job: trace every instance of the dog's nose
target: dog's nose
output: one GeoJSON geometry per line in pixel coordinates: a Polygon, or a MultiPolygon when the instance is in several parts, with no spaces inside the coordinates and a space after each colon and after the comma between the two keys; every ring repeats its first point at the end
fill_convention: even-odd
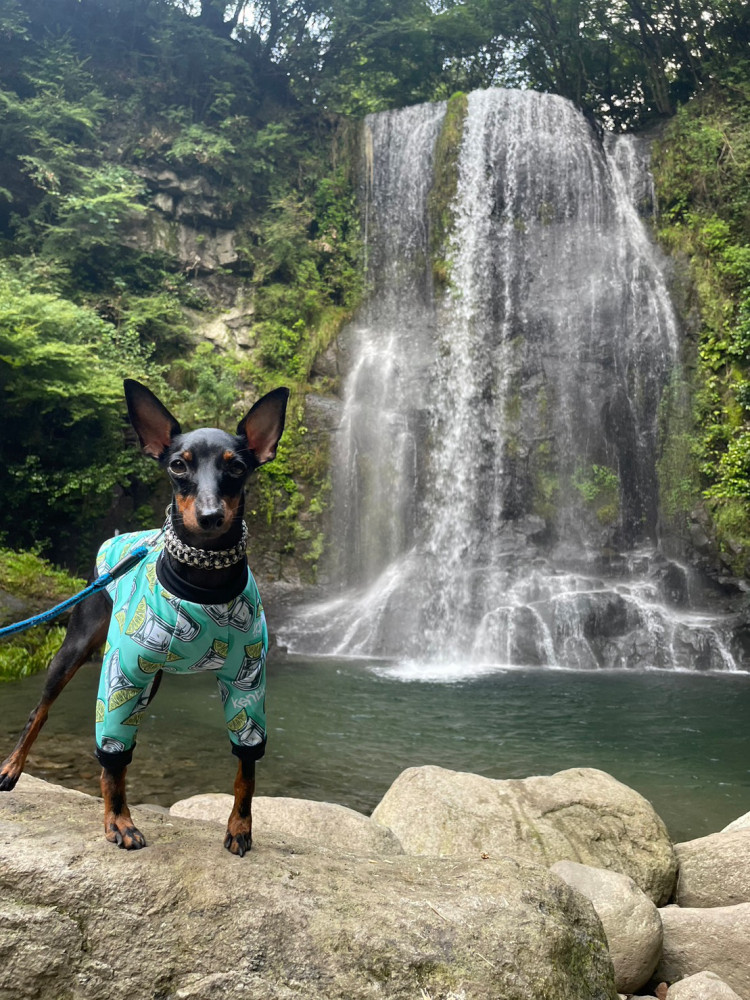
{"type": "Polygon", "coordinates": [[[206,530],[221,528],[224,522],[224,511],[220,508],[213,508],[215,509],[206,510],[196,513],[198,523],[201,529],[206,530]]]}

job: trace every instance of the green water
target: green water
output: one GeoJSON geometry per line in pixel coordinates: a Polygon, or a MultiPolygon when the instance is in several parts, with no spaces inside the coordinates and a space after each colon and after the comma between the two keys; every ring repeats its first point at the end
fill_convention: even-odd
{"type": "MultiPolygon", "coordinates": [[[[269,747],[258,771],[258,793],[332,800],[369,813],[402,768],[429,763],[499,778],[544,774],[572,766],[599,767],[651,799],[677,841],[714,832],[750,808],[750,675],[647,672],[578,673],[549,670],[500,670],[460,682],[405,680],[378,673],[365,661],[295,659],[271,665],[268,684],[269,747]]],[[[167,675],[142,727],[129,779],[131,801],[170,804],[179,798],[205,791],[230,791],[236,762],[229,752],[220,699],[211,676],[180,677],[167,675]]],[[[93,711],[99,666],[85,666],[59,698],[30,758],[29,773],[98,794],[98,766],[93,756],[93,711]]],[[[41,687],[40,676],[0,686],[0,750],[10,750],[41,687]]]]}

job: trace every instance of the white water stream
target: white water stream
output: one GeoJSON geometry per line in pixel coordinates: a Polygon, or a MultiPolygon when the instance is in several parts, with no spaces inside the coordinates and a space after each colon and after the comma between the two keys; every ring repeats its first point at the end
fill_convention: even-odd
{"type": "Polygon", "coordinates": [[[487,664],[737,670],[731,618],[696,610],[690,572],[661,556],[658,543],[657,420],[662,391],[678,359],[679,334],[658,253],[642,220],[652,207],[646,145],[633,137],[598,137],[569,101],[528,91],[491,90],[470,94],[458,159],[447,289],[432,283],[428,201],[445,105],[425,105],[369,117],[366,124],[366,232],[371,299],[345,338],[350,365],[335,452],[330,576],[337,581],[335,597],[298,610],[279,638],[295,651],[390,657],[414,670],[427,663],[458,674],[487,664]]]}

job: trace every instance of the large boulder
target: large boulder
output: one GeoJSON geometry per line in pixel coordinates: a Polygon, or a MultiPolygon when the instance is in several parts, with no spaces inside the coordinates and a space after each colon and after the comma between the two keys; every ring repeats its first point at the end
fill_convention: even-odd
{"type": "Polygon", "coordinates": [[[723,828],[722,832],[731,832],[735,830],[750,828],[750,812],[747,812],[728,824],[727,826],[723,828]]]}
{"type": "Polygon", "coordinates": [[[393,830],[407,853],[437,856],[509,856],[549,866],[562,859],[625,873],[658,905],[667,902],[673,890],[676,873],[674,852],[665,825],[644,797],[598,769],[580,768],[519,780],[498,780],[431,766],[407,769],[395,781],[373,813],[373,819],[393,830]]]}
{"type": "Polygon", "coordinates": [[[706,907],[729,906],[739,903],[750,902],[750,828],[739,828],[729,832],[722,832],[677,845],[675,849],[677,855],[679,872],[675,900],[682,907],[706,907]]]}
{"type": "Polygon", "coordinates": [[[3,889],[4,898],[0,905],[0,997],[4,1000],[20,1000],[24,998],[48,996],[47,983],[56,984],[61,996],[69,985],[67,978],[72,956],[82,949],[83,942],[80,928],[73,918],[56,907],[38,906],[25,902],[20,903],[7,898],[7,891],[3,889]]]}
{"type": "MultiPolygon", "coordinates": [[[[270,840],[276,834],[304,838],[325,846],[359,854],[391,855],[403,853],[402,847],[392,832],[364,815],[339,804],[286,797],[255,796],[253,800],[253,836],[259,840],[270,840]]],[[[213,822],[225,825],[233,804],[233,797],[225,793],[208,793],[193,796],[176,802],[170,809],[170,815],[213,822]]]]}
{"type": "Polygon", "coordinates": [[[673,982],[709,969],[723,980],[744,1000],[750,1000],[750,902],[732,906],[711,908],[690,908],[671,905],[660,910],[664,932],[662,956],[655,974],[657,979],[673,982]]]}
{"type": "Polygon", "coordinates": [[[662,945],[662,927],[659,913],[654,903],[637,887],[631,878],[616,872],[591,867],[568,861],[554,863],[550,870],[591,901],[600,919],[607,937],[614,968],[616,989],[623,994],[633,993],[650,980],[660,958],[662,945]]]}
{"type": "Polygon", "coordinates": [[[222,832],[212,825],[146,811],[137,815],[151,846],[136,852],[124,852],[103,840],[100,801],[25,776],[13,792],[0,796],[0,882],[2,889],[0,932],[0,999],[12,1000],[110,1000],[114,993],[135,1000],[172,997],[178,1000],[413,1000],[417,997],[445,1000],[465,996],[475,1000],[616,1000],[612,969],[601,924],[587,901],[542,867],[509,859],[426,860],[400,855],[377,859],[328,850],[299,839],[259,840],[243,860],[230,854],[222,847],[222,832]]]}
{"type": "Polygon", "coordinates": [[[667,992],[667,1000],[740,1000],[737,993],[715,974],[709,971],[705,971],[686,978],[672,985],[667,992]]]}

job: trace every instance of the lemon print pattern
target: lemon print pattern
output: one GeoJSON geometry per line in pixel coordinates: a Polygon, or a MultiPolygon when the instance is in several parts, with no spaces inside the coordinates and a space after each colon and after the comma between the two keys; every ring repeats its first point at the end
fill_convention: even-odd
{"type": "MultiPolygon", "coordinates": [[[[114,604],[101,672],[96,708],[96,741],[100,753],[131,751],[135,743],[139,724],[148,717],[148,703],[157,671],[186,674],[207,670],[217,676],[228,736],[235,752],[246,760],[263,756],[266,740],[265,704],[265,663],[268,641],[265,617],[255,581],[250,573],[243,594],[226,604],[207,606],[181,600],[165,590],[157,580],[157,563],[162,547],[158,542],[143,561],[107,589],[114,604]]],[[[97,558],[98,573],[108,570],[138,545],[151,540],[157,532],[149,531],[119,535],[103,544],[97,558]]]]}

